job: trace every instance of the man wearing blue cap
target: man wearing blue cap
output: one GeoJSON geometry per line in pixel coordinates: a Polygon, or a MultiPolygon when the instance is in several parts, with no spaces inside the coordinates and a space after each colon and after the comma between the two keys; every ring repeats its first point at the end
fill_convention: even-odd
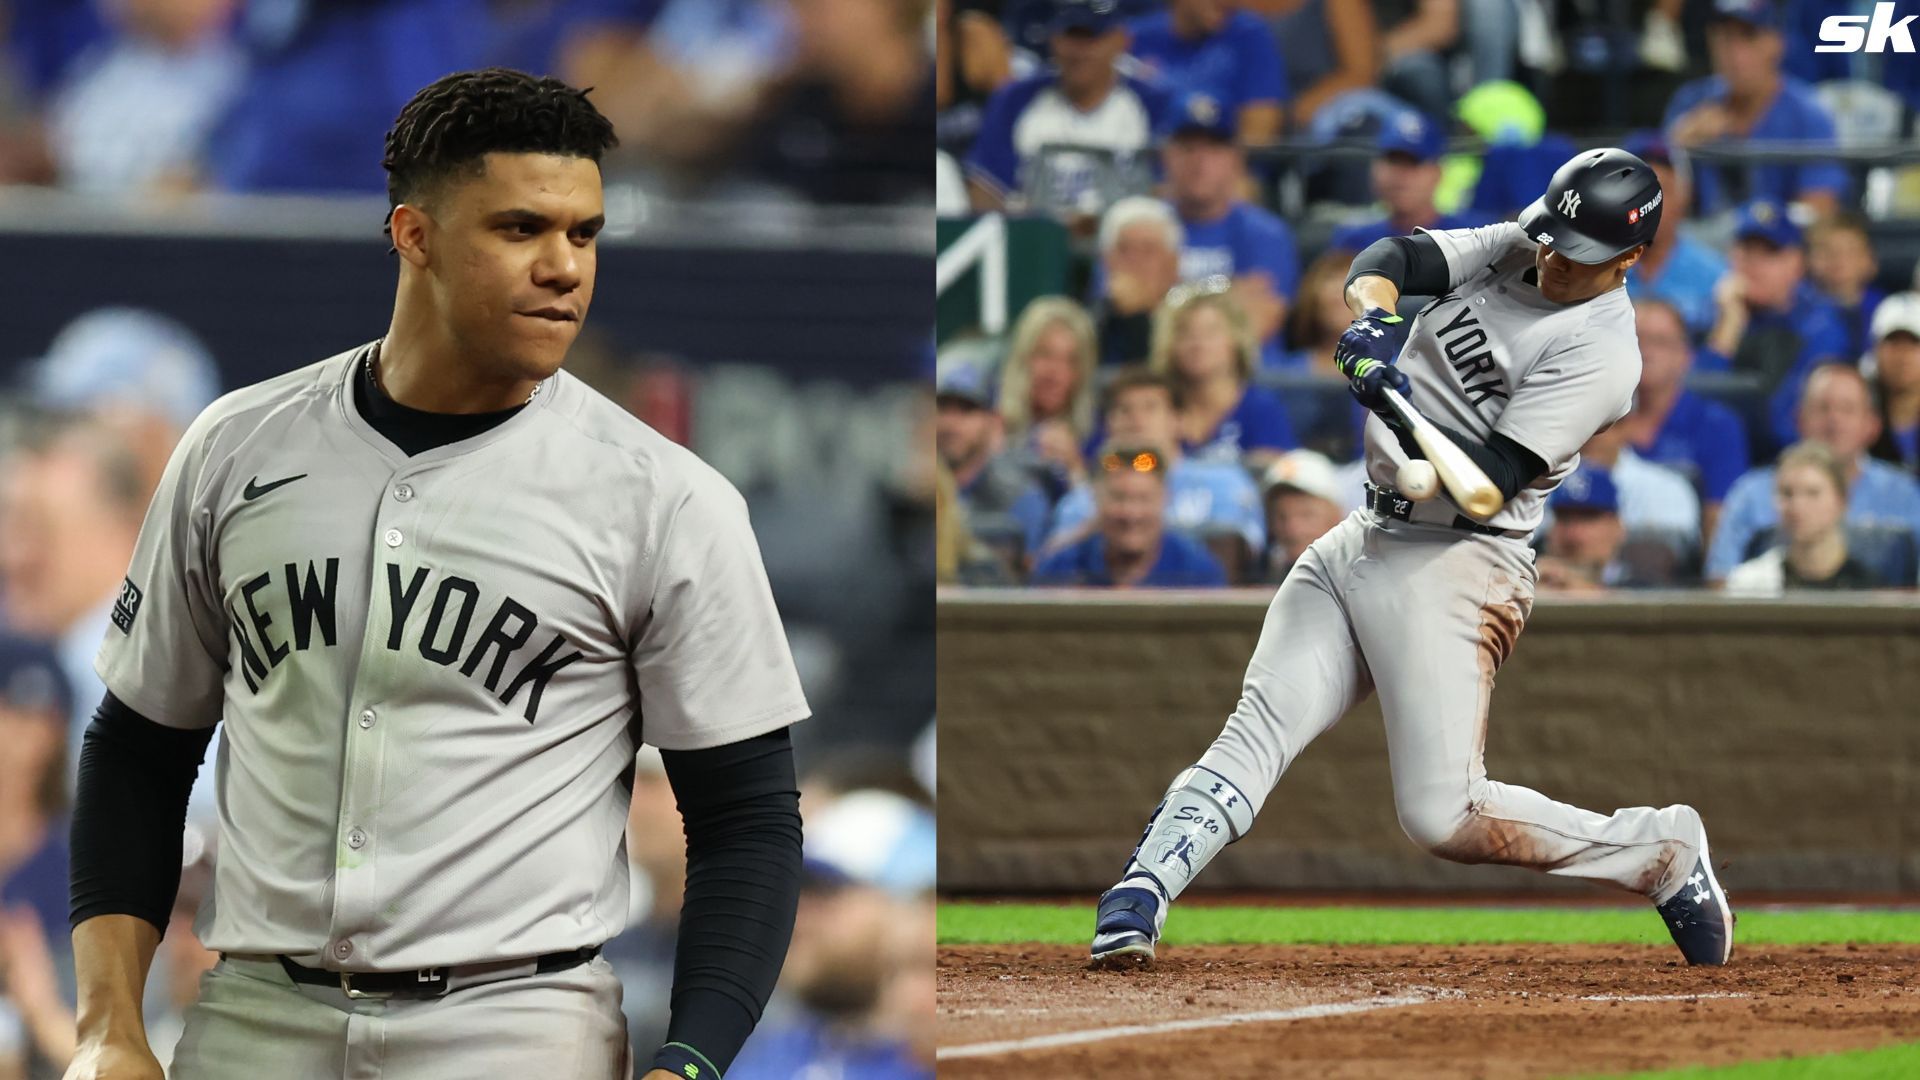
{"type": "MultiPolygon", "coordinates": [[[[1674,144],[1686,148],[1726,141],[1790,141],[1817,147],[1836,146],[1835,123],[1807,84],[1781,71],[1784,45],[1773,0],[1715,0],[1707,32],[1713,75],[1681,86],[1670,102],[1662,125],[1674,144]]],[[[1728,190],[1742,180],[1737,172],[1710,167],[1700,168],[1697,178],[1699,205],[1711,212],[1743,197],[1805,203],[1822,217],[1832,212],[1850,185],[1846,171],[1833,161],[1802,164],[1766,164],[1749,167],[1739,190],[1728,190]]]]}
{"type": "Polygon", "coordinates": [[[1583,465],[1567,476],[1549,498],[1550,526],[1545,542],[1545,551],[1537,563],[1540,587],[1573,591],[1600,591],[1622,584],[1626,573],[1617,556],[1626,536],[1620,516],[1618,490],[1607,470],[1583,465]]]}
{"type": "Polygon", "coordinates": [[[1262,344],[1262,367],[1276,367],[1283,359],[1278,335],[1298,288],[1299,266],[1294,236],[1285,221],[1242,197],[1246,162],[1226,110],[1206,95],[1188,96],[1180,120],[1162,152],[1170,200],[1180,218],[1185,234],[1180,256],[1180,276],[1185,282],[1218,276],[1232,281],[1232,290],[1262,344]]]}
{"type": "Polygon", "coordinates": [[[1005,514],[1019,524],[1024,553],[1030,556],[1043,542],[1051,507],[1050,502],[1036,481],[1005,453],[1004,425],[997,409],[990,377],[976,365],[954,362],[937,374],[936,448],[942,462],[953,472],[960,499],[969,515],[1005,514]]]}
{"type": "Polygon", "coordinates": [[[1329,240],[1329,247],[1357,253],[1386,237],[1408,235],[1419,229],[1439,231],[1474,227],[1484,223],[1480,218],[1439,211],[1434,201],[1441,177],[1439,161],[1446,149],[1447,135],[1442,126],[1420,112],[1409,110],[1394,115],[1382,128],[1371,175],[1374,194],[1387,211],[1386,217],[1338,228],[1329,240]]]}
{"type": "Polygon", "coordinates": [[[1220,104],[1229,134],[1243,145],[1270,142],[1280,135],[1288,93],[1285,68],[1272,33],[1264,21],[1252,13],[1236,10],[1225,0],[1171,0],[1165,9],[1130,22],[1131,56],[1184,93],[1202,95],[1220,104]]]}
{"type": "Polygon", "coordinates": [[[1057,0],[1049,38],[1054,65],[1048,71],[1004,85],[988,100],[979,133],[965,163],[970,197],[977,211],[999,210],[1022,202],[1022,195],[1044,189],[1080,210],[1097,213],[1101,196],[1095,188],[1094,167],[1085,158],[1071,157],[1048,164],[1049,177],[1029,175],[1041,149],[1052,146],[1077,147],[1122,159],[1148,150],[1173,116],[1174,98],[1170,90],[1156,81],[1122,74],[1115,65],[1127,48],[1130,36],[1119,14],[1117,0],[1057,0]]]}
{"type": "Polygon", "coordinates": [[[1846,358],[1846,328],[1837,308],[1807,280],[1803,234],[1784,204],[1760,199],[1743,206],[1736,221],[1730,271],[1715,288],[1717,318],[1695,362],[1700,369],[1749,372],[1760,376],[1769,392],[1769,432],[1778,447],[1795,441],[1795,410],[1806,374],[1822,360],[1846,358]]]}

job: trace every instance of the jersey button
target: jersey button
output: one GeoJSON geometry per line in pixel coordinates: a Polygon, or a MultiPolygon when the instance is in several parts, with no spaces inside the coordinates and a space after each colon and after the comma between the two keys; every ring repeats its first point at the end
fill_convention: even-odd
{"type": "Polygon", "coordinates": [[[386,545],[391,548],[396,548],[402,544],[404,539],[402,532],[397,529],[388,529],[384,535],[384,541],[386,545]]]}
{"type": "Polygon", "coordinates": [[[349,847],[357,850],[361,848],[366,844],[367,837],[364,831],[356,827],[349,832],[347,840],[349,847]]]}
{"type": "Polygon", "coordinates": [[[353,952],[353,946],[350,941],[342,940],[334,945],[332,951],[335,958],[343,960],[349,958],[353,952]]]}
{"type": "Polygon", "coordinates": [[[373,709],[369,708],[363,710],[359,716],[359,727],[363,729],[369,729],[374,725],[376,718],[376,713],[373,709]]]}
{"type": "Polygon", "coordinates": [[[392,493],[394,498],[400,502],[406,502],[411,500],[414,494],[414,490],[408,483],[402,483],[395,486],[392,493]]]}

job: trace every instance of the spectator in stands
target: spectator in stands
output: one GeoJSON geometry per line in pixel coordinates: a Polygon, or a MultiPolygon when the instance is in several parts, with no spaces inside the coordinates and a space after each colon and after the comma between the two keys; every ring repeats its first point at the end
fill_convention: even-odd
{"type": "Polygon", "coordinates": [[[1308,395],[1305,388],[1288,387],[1285,403],[1301,444],[1341,461],[1358,457],[1367,410],[1346,392],[1346,381],[1332,358],[1341,335],[1352,323],[1352,313],[1345,301],[1345,280],[1352,263],[1352,253],[1330,247],[1315,259],[1303,276],[1298,301],[1290,315],[1286,336],[1293,347],[1282,367],[1291,373],[1319,378],[1338,391],[1308,395]]]}
{"type": "Polygon", "coordinates": [[[1411,111],[1396,113],[1382,128],[1371,174],[1374,195],[1386,210],[1386,217],[1337,228],[1329,239],[1329,247],[1356,254],[1384,237],[1412,234],[1416,228],[1439,230],[1471,227],[1481,223],[1478,219],[1456,214],[1441,214],[1434,201],[1441,178],[1440,160],[1448,140],[1444,128],[1432,119],[1411,111]]]}
{"type": "Polygon", "coordinates": [[[58,425],[34,437],[0,469],[0,594],[4,594],[6,624],[11,630],[55,643],[61,666],[72,692],[68,761],[77,765],[83,732],[106,689],[92,667],[128,566],[147,503],[140,463],[115,434],[99,425],[84,422],[58,425]]]}
{"type": "Polygon", "coordinates": [[[1230,141],[1246,145],[1269,143],[1281,134],[1288,91],[1284,65],[1270,30],[1256,15],[1238,10],[1226,0],[1168,0],[1165,9],[1130,22],[1130,53],[1150,72],[1182,93],[1210,100],[1230,141]]]}
{"type": "Polygon", "coordinates": [[[1852,362],[1857,358],[1846,355],[1846,331],[1838,310],[1807,280],[1803,235],[1783,204],[1761,200],[1744,206],[1736,222],[1730,272],[1715,286],[1716,321],[1695,361],[1703,370],[1732,370],[1756,376],[1770,395],[1768,433],[1775,446],[1794,442],[1793,417],[1802,379],[1816,364],[1832,360],[1852,362]]]}
{"type": "Polygon", "coordinates": [[[1084,308],[1069,298],[1053,296],[1030,301],[1015,324],[1007,357],[1002,367],[997,405],[1013,455],[1026,460],[1055,498],[1086,477],[1083,446],[1094,428],[1096,341],[1092,321],[1084,308]]]}
{"type": "Polygon", "coordinates": [[[1251,382],[1259,351],[1245,314],[1231,294],[1192,286],[1171,294],[1155,315],[1153,348],[1150,360],[1153,370],[1170,375],[1181,389],[1180,436],[1184,452],[1197,459],[1240,464],[1250,469],[1261,470],[1279,454],[1298,445],[1284,406],[1273,392],[1251,382]]]}
{"type": "Polygon", "coordinates": [[[925,159],[935,137],[935,77],[925,43],[926,5],[892,0],[791,0],[785,5],[792,23],[793,65],[772,81],[754,116],[732,147],[733,168],[742,178],[784,189],[816,204],[876,204],[925,206],[934,186],[925,159]]]}
{"type": "Polygon", "coordinates": [[[1133,196],[1116,201],[1103,216],[1098,233],[1100,262],[1095,281],[1101,363],[1124,364],[1143,362],[1151,351],[1153,314],[1180,280],[1180,254],[1185,242],[1185,231],[1171,207],[1147,196],[1133,196]]]}
{"type": "Polygon", "coordinates": [[[1287,112],[1287,129],[1295,133],[1308,131],[1322,108],[1349,93],[1370,91],[1377,85],[1382,51],[1377,25],[1370,4],[1317,0],[1246,0],[1245,7],[1264,16],[1279,47],[1290,90],[1287,112]]]}
{"type": "Polygon", "coordinates": [[[1152,147],[1173,118],[1174,96],[1163,84],[1122,74],[1116,65],[1130,40],[1113,0],[1057,0],[1050,40],[1054,69],[1006,84],[989,99],[979,132],[967,159],[967,174],[975,208],[984,211],[1007,208],[1042,190],[1077,213],[1098,213],[1108,196],[1098,189],[1095,175],[1101,158],[1110,157],[1125,164],[1152,147]],[[1035,156],[1046,145],[1074,146],[1094,153],[1049,162],[1047,177],[1032,176],[1035,156]]]}
{"type": "Polygon", "coordinates": [[[88,311],[61,328],[44,356],[32,365],[27,382],[34,404],[49,411],[85,416],[113,430],[137,459],[143,474],[142,489],[148,495],[154,489],[180,435],[220,393],[220,375],[213,357],[192,330],[166,316],[136,308],[108,307],[88,311]]]}
{"type": "Polygon", "coordinates": [[[936,470],[936,534],[935,567],[936,583],[940,585],[1010,585],[1016,583],[1009,570],[994,552],[975,537],[969,528],[951,471],[942,464],[936,470]]]}
{"type": "Polygon", "coordinates": [[[1102,452],[1094,476],[1097,527],[1090,535],[1043,558],[1033,572],[1030,583],[1039,586],[1166,587],[1204,587],[1227,585],[1226,571],[1202,543],[1166,529],[1164,522],[1167,498],[1166,465],[1154,449],[1114,444],[1102,452]]]}
{"type": "Polygon", "coordinates": [[[1832,451],[1818,442],[1794,444],[1781,454],[1773,476],[1773,499],[1779,524],[1778,542],[1770,550],[1738,565],[1727,574],[1726,590],[1730,595],[1779,596],[1785,591],[1806,589],[1835,590],[1872,589],[1886,585],[1872,569],[1850,554],[1844,524],[1848,507],[1848,469],[1832,451]]]}
{"type": "Polygon", "coordinates": [[[1636,299],[1655,299],[1667,302],[1681,315],[1690,340],[1700,340],[1713,326],[1716,314],[1714,287],[1728,273],[1728,259],[1715,248],[1691,236],[1686,227],[1693,208],[1692,184],[1684,155],[1677,157],[1665,138],[1657,132],[1638,132],[1623,140],[1622,147],[1650,164],[1659,181],[1665,204],[1657,233],[1639,261],[1628,272],[1627,287],[1636,299]]]}
{"type": "MultiPolygon", "coordinates": [[[[1265,548],[1266,538],[1257,489],[1248,474],[1238,464],[1194,461],[1182,454],[1178,434],[1179,392],[1171,378],[1139,367],[1118,372],[1104,390],[1102,414],[1103,438],[1116,443],[1153,449],[1164,472],[1166,490],[1166,525],[1171,529],[1199,536],[1224,533],[1237,534],[1243,545],[1234,564],[1249,565],[1265,548]]],[[[1096,515],[1096,499],[1091,485],[1082,483],[1056,505],[1047,549],[1057,549],[1084,538],[1096,515]]]]}
{"type": "Polygon", "coordinates": [[[1447,55],[1459,41],[1461,28],[1458,0],[1372,0],[1373,13],[1380,31],[1383,61],[1380,79],[1380,87],[1431,116],[1448,115],[1453,101],[1447,55]]]}
{"type": "Polygon", "coordinates": [[[1539,584],[1542,588],[1579,592],[1598,592],[1628,584],[1628,568],[1619,557],[1626,538],[1617,489],[1609,472],[1584,463],[1563,479],[1547,500],[1551,517],[1545,551],[1537,561],[1539,584]]]}
{"type": "Polygon", "coordinates": [[[1184,240],[1180,253],[1180,275],[1183,282],[1217,278],[1231,282],[1231,293],[1246,313],[1262,348],[1262,367],[1278,366],[1283,358],[1279,333],[1298,287],[1299,265],[1292,231],[1279,217],[1241,197],[1247,164],[1222,111],[1207,97],[1188,97],[1182,117],[1162,152],[1169,197],[1183,225],[1184,240]]]}
{"type": "Polygon", "coordinates": [[[1673,468],[1644,459],[1633,450],[1623,421],[1593,435],[1580,449],[1581,462],[1607,472],[1617,497],[1619,515],[1625,528],[1634,532],[1657,532],[1688,552],[1698,552],[1702,539],[1701,500],[1689,480],[1673,468]]]}
{"type": "MultiPolygon", "coordinates": [[[[1920,482],[1896,465],[1869,457],[1866,450],[1878,440],[1881,425],[1865,376],[1856,368],[1842,363],[1818,366],[1806,380],[1799,415],[1799,430],[1802,440],[1824,444],[1841,464],[1846,482],[1846,519],[1849,524],[1911,529],[1920,536],[1920,482]]],[[[1708,550],[1704,576],[1711,581],[1721,581],[1749,555],[1749,548],[1761,532],[1778,524],[1773,465],[1753,469],[1732,486],[1708,550]]]]}
{"type": "Polygon", "coordinates": [[[0,1061],[13,1055],[20,1076],[60,1075],[72,1058],[75,1046],[72,961],[67,932],[68,856],[66,726],[73,707],[71,690],[53,649],[34,639],[0,634],[0,906],[0,968],[6,976],[0,1016],[26,1035],[15,1055],[0,1052],[0,1061]]]}
{"type": "Polygon", "coordinates": [[[987,98],[1014,77],[1012,48],[1000,23],[986,11],[951,0],[938,0],[936,15],[936,141],[941,149],[963,154],[978,132],[987,98]]]}
{"type": "MultiPolygon", "coordinates": [[[[1808,85],[1782,72],[1783,43],[1773,0],[1715,0],[1707,33],[1713,76],[1684,84],[1669,103],[1663,126],[1674,145],[1686,149],[1729,141],[1782,141],[1803,143],[1814,149],[1836,146],[1835,125],[1808,85]]],[[[1743,198],[1806,203],[1818,217],[1832,213],[1850,185],[1845,170],[1831,161],[1814,163],[1753,165],[1737,172],[1707,165],[1696,169],[1697,193],[1701,207],[1711,213],[1743,198]]]]}
{"type": "Polygon", "coordinates": [[[1347,514],[1338,468],[1325,456],[1310,450],[1295,450],[1281,456],[1267,469],[1262,482],[1267,531],[1272,541],[1266,553],[1267,581],[1277,583],[1283,580],[1293,565],[1313,542],[1337,525],[1347,514]]]}
{"type": "Polygon", "coordinates": [[[1719,509],[1732,485],[1751,464],[1746,433],[1738,414],[1724,404],[1690,391],[1685,383],[1692,364],[1692,351],[1678,309],[1662,299],[1641,299],[1635,305],[1642,374],[1631,413],[1616,425],[1642,458],[1678,470],[1696,490],[1704,533],[1711,535],[1719,509]]]}
{"type": "Polygon", "coordinates": [[[106,41],[80,57],[48,102],[43,134],[46,173],[14,176],[15,180],[50,180],[67,189],[98,195],[141,196],[190,190],[198,182],[205,142],[240,90],[246,75],[246,58],[232,31],[238,0],[150,0],[100,6],[113,31],[106,41]]]}
{"type": "Polygon", "coordinates": [[[1854,361],[1874,346],[1870,330],[1876,308],[1887,293],[1874,284],[1880,269],[1864,216],[1855,211],[1846,211],[1811,226],[1806,233],[1808,274],[1819,291],[1837,307],[1847,335],[1842,357],[1854,361]]]}
{"type": "Polygon", "coordinates": [[[1042,488],[1019,464],[1006,455],[1004,428],[985,372],[971,365],[954,364],[938,374],[936,385],[937,410],[935,440],[940,462],[952,471],[962,504],[978,527],[980,515],[1005,515],[1016,528],[1020,558],[1030,557],[1044,537],[1050,506],[1042,488]]]}
{"type": "Polygon", "coordinates": [[[1873,323],[1872,379],[1880,407],[1881,436],[1872,446],[1871,455],[1920,476],[1920,294],[1905,292],[1888,297],[1877,309],[1873,323]]]}

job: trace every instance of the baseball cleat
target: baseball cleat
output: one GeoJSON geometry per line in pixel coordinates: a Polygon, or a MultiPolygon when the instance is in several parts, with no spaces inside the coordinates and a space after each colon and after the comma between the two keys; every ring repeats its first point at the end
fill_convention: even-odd
{"type": "Polygon", "coordinates": [[[1157,891],[1150,887],[1121,885],[1101,895],[1097,910],[1096,931],[1090,951],[1093,966],[1114,968],[1150,966],[1155,956],[1155,945],[1166,916],[1166,904],[1157,891]]]}
{"type": "Polygon", "coordinates": [[[1677,893],[1656,907],[1674,940],[1690,965],[1720,965],[1726,963],[1731,953],[1735,920],[1730,908],[1726,892],[1715,878],[1705,835],[1703,830],[1696,865],[1677,893]]]}

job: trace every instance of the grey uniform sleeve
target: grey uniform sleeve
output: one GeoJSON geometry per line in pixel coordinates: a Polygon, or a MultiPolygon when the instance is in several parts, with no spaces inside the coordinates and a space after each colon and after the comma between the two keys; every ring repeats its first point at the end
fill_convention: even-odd
{"type": "Polygon", "coordinates": [[[1456,289],[1489,266],[1520,252],[1532,253],[1535,246],[1518,224],[1510,221],[1483,227],[1437,231],[1420,229],[1416,235],[1430,237],[1436,242],[1446,259],[1450,289],[1456,289]]]}
{"type": "Polygon", "coordinates": [[[190,428],[172,454],[146,515],[127,574],[94,664],[109,692],[138,714],[171,728],[209,728],[220,720],[229,626],[208,546],[212,511],[202,500],[211,423],[205,415],[190,428]]]}
{"type": "Polygon", "coordinates": [[[665,528],[649,601],[635,619],[640,628],[630,654],[640,698],[641,738],[662,750],[696,750],[749,738],[803,719],[809,714],[742,497],[716,476],[692,486],[679,502],[665,528]]]}
{"type": "Polygon", "coordinates": [[[1590,325],[1556,352],[1544,356],[1525,373],[1493,430],[1528,449],[1554,470],[1573,457],[1590,437],[1628,414],[1640,375],[1640,359],[1636,340],[1623,334],[1602,332],[1590,325]]]}

